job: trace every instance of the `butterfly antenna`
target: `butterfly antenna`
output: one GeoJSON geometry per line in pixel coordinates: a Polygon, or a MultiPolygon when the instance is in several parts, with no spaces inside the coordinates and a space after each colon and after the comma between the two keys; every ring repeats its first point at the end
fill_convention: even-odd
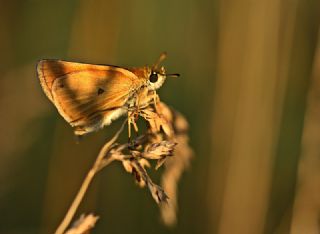
{"type": "Polygon", "coordinates": [[[162,52],[159,57],[155,64],[154,64],[152,68],[155,70],[158,69],[159,66],[162,61],[167,57],[167,53],[166,52],[162,52]]]}
{"type": "Polygon", "coordinates": [[[174,73],[170,74],[165,74],[166,77],[171,77],[176,78],[180,76],[180,74],[178,73],[174,73]]]}

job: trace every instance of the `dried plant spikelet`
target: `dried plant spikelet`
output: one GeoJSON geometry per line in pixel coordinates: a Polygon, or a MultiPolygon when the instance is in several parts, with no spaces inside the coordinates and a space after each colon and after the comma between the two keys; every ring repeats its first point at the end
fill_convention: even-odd
{"type": "Polygon", "coordinates": [[[175,134],[173,140],[179,144],[175,147],[174,156],[169,158],[165,162],[165,168],[164,172],[162,176],[161,184],[170,197],[170,201],[169,205],[160,207],[161,215],[163,221],[166,225],[171,226],[176,223],[177,203],[177,184],[182,174],[189,165],[191,159],[193,155],[193,151],[189,145],[189,138],[187,134],[188,124],[186,120],[183,115],[176,111],[172,110],[172,115],[173,117],[172,121],[175,134]]]}
{"type": "Polygon", "coordinates": [[[148,185],[148,187],[154,199],[158,204],[163,203],[167,203],[169,198],[162,188],[159,186],[151,182],[149,182],[148,185]]]}
{"type": "Polygon", "coordinates": [[[156,143],[162,141],[164,138],[163,134],[162,134],[159,132],[155,134],[150,131],[150,133],[148,135],[148,142],[146,143],[146,147],[144,148],[148,148],[150,144],[156,143]]]}
{"type": "Polygon", "coordinates": [[[131,174],[133,173],[133,169],[129,160],[123,160],[122,162],[123,168],[124,166],[125,171],[131,174]]]}
{"type": "Polygon", "coordinates": [[[141,171],[137,170],[136,167],[132,167],[132,174],[134,175],[135,179],[135,181],[139,186],[140,187],[142,188],[145,187],[146,183],[146,181],[141,173],[141,171]]]}
{"type": "Polygon", "coordinates": [[[176,111],[175,110],[174,117],[174,126],[173,124],[176,133],[178,134],[183,133],[187,134],[186,132],[188,131],[189,127],[189,125],[187,121],[184,116],[180,113],[176,111]]]}
{"type": "Polygon", "coordinates": [[[140,187],[144,187],[147,183],[147,178],[149,177],[146,172],[145,167],[150,167],[150,163],[146,160],[142,158],[132,158],[128,160],[125,160],[125,164],[123,161],[123,164],[126,170],[134,175],[135,179],[135,181],[140,187]]]}
{"type": "Polygon", "coordinates": [[[99,217],[92,214],[86,215],[82,214],[78,220],[74,222],[73,226],[65,233],[68,234],[88,234],[91,229],[95,226],[95,224],[99,218],[99,217]]]}
{"type": "Polygon", "coordinates": [[[153,109],[149,108],[147,109],[142,110],[140,115],[149,123],[151,132],[154,133],[160,132],[161,120],[158,114],[153,111],[153,109]]]}
{"type": "Polygon", "coordinates": [[[171,109],[163,102],[158,102],[155,109],[158,114],[159,114],[161,120],[161,124],[162,129],[164,132],[168,137],[172,137],[174,134],[172,120],[173,122],[173,115],[171,109]]]}
{"type": "Polygon", "coordinates": [[[138,183],[142,184],[147,185],[152,195],[152,196],[157,203],[166,202],[167,202],[168,197],[162,188],[154,183],[153,182],[149,176],[146,171],[143,167],[139,162],[138,160],[134,159],[130,161],[132,165],[133,169],[133,172],[136,173],[136,176],[139,176],[140,182],[138,183]]]}
{"type": "Polygon", "coordinates": [[[131,155],[136,158],[139,158],[141,156],[141,152],[136,150],[130,150],[131,155]]]}
{"type": "Polygon", "coordinates": [[[162,158],[158,160],[156,165],[155,168],[157,170],[166,162],[167,158],[165,157],[166,158],[162,158]]]}
{"type": "Polygon", "coordinates": [[[152,167],[151,166],[148,160],[144,159],[145,158],[141,158],[139,159],[138,160],[140,165],[145,169],[146,167],[148,168],[152,167]]]}
{"type": "Polygon", "coordinates": [[[157,113],[161,113],[161,114],[168,122],[172,122],[173,118],[173,115],[171,109],[163,102],[158,102],[156,106],[157,113]]]}
{"type": "Polygon", "coordinates": [[[144,153],[143,154],[142,153],[143,157],[150,159],[160,159],[168,156],[172,156],[173,151],[175,146],[176,146],[176,143],[171,141],[163,141],[155,143],[154,143],[147,146],[144,153]]]}
{"type": "Polygon", "coordinates": [[[156,133],[160,131],[162,127],[162,129],[166,135],[170,137],[171,136],[173,135],[173,130],[170,123],[164,117],[164,116],[158,113],[154,112],[154,109],[150,108],[149,108],[147,109],[146,109],[141,112],[141,116],[146,120],[147,120],[150,126],[151,132],[156,133]]]}

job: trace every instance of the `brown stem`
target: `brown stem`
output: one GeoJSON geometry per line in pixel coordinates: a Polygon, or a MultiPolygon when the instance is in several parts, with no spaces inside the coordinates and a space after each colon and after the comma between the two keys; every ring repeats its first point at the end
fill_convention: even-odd
{"type": "Polygon", "coordinates": [[[68,210],[64,218],[57,229],[56,228],[55,234],[63,234],[73,218],[85,194],[95,175],[99,170],[102,162],[104,162],[104,166],[106,166],[111,163],[114,159],[110,158],[107,159],[109,160],[103,160],[104,158],[107,154],[110,148],[115,142],[123,130],[124,126],[127,121],[128,120],[125,120],[121,127],[117,132],[112,139],[105,144],[100,151],[92,167],[89,171],[84,180],[76,196],[68,210]]]}

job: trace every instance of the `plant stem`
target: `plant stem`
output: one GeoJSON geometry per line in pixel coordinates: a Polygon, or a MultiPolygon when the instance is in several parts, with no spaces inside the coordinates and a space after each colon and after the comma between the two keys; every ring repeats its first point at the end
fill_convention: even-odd
{"type": "Polygon", "coordinates": [[[68,210],[64,218],[58,227],[55,232],[55,234],[61,234],[65,233],[66,230],[74,216],[88,188],[97,172],[101,169],[101,165],[103,161],[104,163],[103,165],[104,167],[110,164],[114,159],[112,158],[108,158],[107,160],[103,160],[104,158],[107,154],[111,147],[117,139],[122,131],[127,120],[125,120],[120,129],[117,132],[112,139],[105,144],[100,151],[92,167],[87,174],[76,196],[68,210]]]}

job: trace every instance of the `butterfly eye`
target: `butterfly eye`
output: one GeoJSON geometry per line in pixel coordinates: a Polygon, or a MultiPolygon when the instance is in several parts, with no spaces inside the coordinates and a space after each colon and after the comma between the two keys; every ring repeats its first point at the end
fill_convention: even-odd
{"type": "Polygon", "coordinates": [[[150,76],[149,78],[150,82],[155,83],[158,81],[158,74],[153,72],[150,76]]]}

